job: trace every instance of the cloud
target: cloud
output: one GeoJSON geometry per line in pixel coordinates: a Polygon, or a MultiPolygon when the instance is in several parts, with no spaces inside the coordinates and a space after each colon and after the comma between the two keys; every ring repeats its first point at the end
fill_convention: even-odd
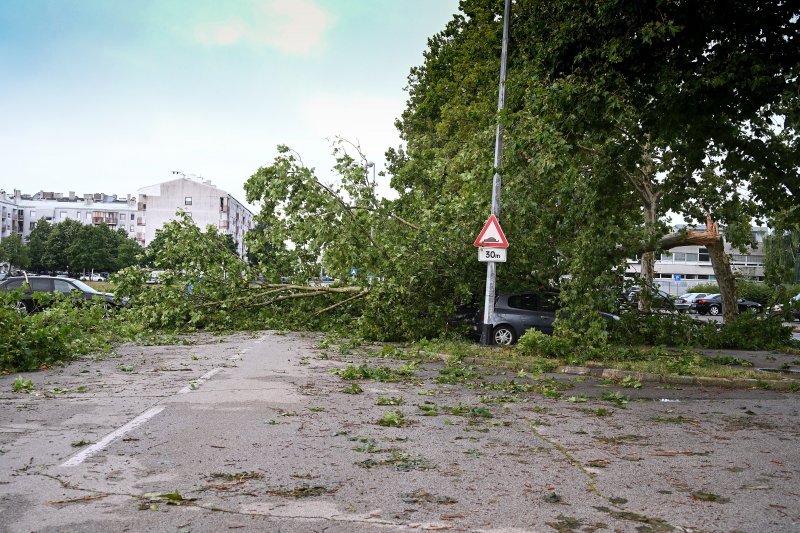
{"type": "MultiPolygon", "coordinates": [[[[405,104],[403,99],[349,93],[345,95],[327,93],[317,95],[301,103],[301,116],[304,126],[314,135],[331,139],[338,136],[360,146],[363,153],[368,160],[375,162],[378,171],[385,167],[384,153],[390,147],[396,147],[402,143],[394,123],[403,111],[405,104]]],[[[383,196],[393,197],[388,187],[388,183],[384,182],[379,187],[379,191],[383,196]]],[[[311,161],[305,161],[312,166],[320,166],[311,161]]]]}
{"type": "Polygon", "coordinates": [[[195,27],[194,34],[197,41],[205,45],[218,46],[226,46],[244,43],[263,46],[268,45],[290,55],[306,55],[323,46],[325,34],[333,22],[333,17],[327,12],[311,0],[251,0],[249,17],[232,17],[222,21],[202,22],[195,27]]]}

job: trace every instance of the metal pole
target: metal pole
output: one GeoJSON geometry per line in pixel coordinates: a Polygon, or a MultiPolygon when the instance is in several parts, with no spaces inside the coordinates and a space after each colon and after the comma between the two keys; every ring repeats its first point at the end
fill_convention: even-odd
{"type": "MultiPolygon", "coordinates": [[[[498,171],[502,165],[503,151],[503,126],[499,115],[505,108],[505,86],[507,74],[507,59],[511,6],[511,0],[505,0],[501,60],[498,105],[498,121],[496,131],[496,138],[494,160],[494,169],[492,193],[491,213],[499,219],[500,211],[501,176],[498,171]]],[[[493,331],[495,315],[494,311],[496,282],[496,262],[487,262],[486,286],[483,321],[483,326],[481,334],[481,345],[487,346],[494,344],[493,331]]]]}

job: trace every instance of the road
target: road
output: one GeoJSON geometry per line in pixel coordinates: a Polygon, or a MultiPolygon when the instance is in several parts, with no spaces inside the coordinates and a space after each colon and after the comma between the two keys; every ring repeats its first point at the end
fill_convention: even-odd
{"type": "Polygon", "coordinates": [[[542,376],[468,367],[447,371],[438,361],[407,367],[405,382],[358,381],[362,392],[330,371],[369,362],[364,371],[404,365],[404,361],[364,356],[348,346],[328,346],[320,337],[263,333],[220,337],[198,335],[185,344],[165,346],[124,346],[109,356],[87,358],[60,368],[24,375],[35,382],[30,394],[11,393],[12,376],[0,379],[0,531],[386,531],[431,530],[516,532],[558,530],[671,531],[795,531],[800,529],[800,450],[800,403],[798,394],[646,385],[638,390],[571,376],[542,376]],[[406,425],[387,428],[376,423],[381,419],[406,425]]]}

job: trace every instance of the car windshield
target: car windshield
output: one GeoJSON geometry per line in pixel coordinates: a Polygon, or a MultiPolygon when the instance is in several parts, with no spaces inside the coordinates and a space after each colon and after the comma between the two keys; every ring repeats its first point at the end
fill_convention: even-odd
{"type": "Polygon", "coordinates": [[[78,280],[71,280],[71,283],[84,292],[89,293],[97,294],[101,294],[100,292],[82,282],[78,280]]]}

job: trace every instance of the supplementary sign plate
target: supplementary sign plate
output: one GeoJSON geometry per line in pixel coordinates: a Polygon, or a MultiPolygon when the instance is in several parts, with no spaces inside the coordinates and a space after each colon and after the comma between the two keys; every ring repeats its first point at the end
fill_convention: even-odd
{"type": "Polygon", "coordinates": [[[479,262],[506,262],[507,258],[507,248],[485,247],[479,247],[478,254],[479,262]]]}

